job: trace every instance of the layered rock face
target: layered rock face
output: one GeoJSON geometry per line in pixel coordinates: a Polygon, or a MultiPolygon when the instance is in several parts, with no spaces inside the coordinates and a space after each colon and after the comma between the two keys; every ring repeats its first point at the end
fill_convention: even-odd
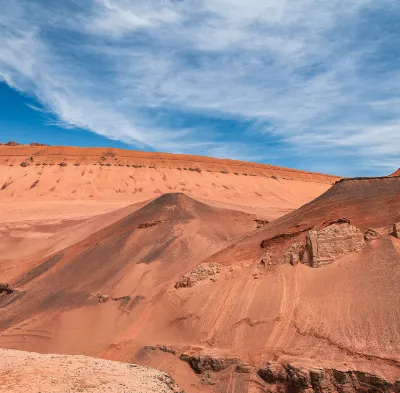
{"type": "Polygon", "coordinates": [[[310,263],[311,267],[319,267],[332,262],[337,259],[351,252],[356,252],[362,250],[366,245],[363,233],[357,228],[347,223],[336,223],[338,224],[333,224],[321,230],[310,230],[307,236],[307,249],[309,253],[310,263]]]}
{"type": "Polygon", "coordinates": [[[224,370],[230,366],[238,364],[239,360],[233,357],[219,356],[214,356],[206,354],[192,353],[188,352],[181,355],[180,359],[187,362],[196,373],[201,373],[205,371],[211,371],[218,372],[224,370]]]}
{"type": "Polygon", "coordinates": [[[336,393],[358,393],[365,392],[400,393],[400,380],[392,383],[379,376],[360,371],[314,368],[309,369],[288,364],[284,365],[279,363],[268,363],[258,370],[258,375],[267,383],[267,392],[310,393],[320,393],[325,392],[336,393]]]}

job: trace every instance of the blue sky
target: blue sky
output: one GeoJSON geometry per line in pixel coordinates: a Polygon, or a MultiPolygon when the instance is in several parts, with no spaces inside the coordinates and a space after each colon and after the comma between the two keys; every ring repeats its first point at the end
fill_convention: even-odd
{"type": "Polygon", "coordinates": [[[120,147],[205,155],[254,161],[350,176],[387,174],[400,167],[400,3],[394,0],[245,0],[66,0],[57,2],[50,0],[0,0],[0,140],[36,141],[53,144],[120,147]]]}

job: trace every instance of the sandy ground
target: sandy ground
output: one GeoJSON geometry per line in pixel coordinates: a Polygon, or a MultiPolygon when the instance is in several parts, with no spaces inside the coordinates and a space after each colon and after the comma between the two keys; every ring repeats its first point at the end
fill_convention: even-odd
{"type": "Polygon", "coordinates": [[[304,237],[304,230],[311,226],[317,228],[330,220],[346,217],[363,231],[369,228],[389,228],[400,219],[400,178],[343,180],[317,199],[261,228],[256,228],[255,215],[205,204],[182,194],[165,195],[145,204],[119,211],[119,218],[95,232],[82,222],[88,236],[69,234],[80,240],[40,260],[34,259],[18,260],[0,263],[0,273],[17,289],[15,293],[0,297],[0,346],[40,352],[83,354],[147,365],[169,372],[187,392],[209,391],[220,392],[261,392],[260,381],[251,376],[246,379],[230,371],[213,375],[217,385],[202,385],[201,381],[179,356],[189,350],[213,356],[233,356],[256,367],[268,361],[295,361],[308,366],[349,368],[380,375],[391,381],[400,378],[399,291],[398,281],[400,276],[399,240],[390,235],[390,230],[383,231],[380,239],[369,243],[362,252],[350,254],[323,268],[314,269],[304,265],[276,265],[261,270],[260,263],[263,252],[261,241],[282,234],[295,233],[275,253],[281,253],[293,242],[304,237]],[[203,262],[219,263],[221,270],[217,277],[199,282],[194,287],[175,289],[174,284],[184,275],[203,262]],[[161,345],[174,348],[175,354],[158,351],[147,352],[143,347],[161,345]],[[109,301],[99,302],[98,296],[106,297],[109,301]]]}
{"type": "Polygon", "coordinates": [[[83,356],[47,355],[10,350],[0,350],[0,391],[10,393],[68,393],[89,392],[98,393],[102,392],[113,393],[165,393],[182,392],[168,374],[152,369],[135,365],[97,359],[83,356]]]}
{"type": "Polygon", "coordinates": [[[86,355],[150,366],[170,373],[187,393],[207,392],[256,393],[264,389],[256,375],[240,375],[231,369],[210,375],[213,384],[204,383],[179,357],[188,351],[216,357],[229,356],[256,367],[268,361],[295,362],[312,367],[339,367],[378,374],[392,381],[400,378],[400,313],[399,308],[400,240],[392,237],[390,227],[400,220],[400,177],[344,181],[332,185],[338,178],[275,167],[200,157],[180,156],[103,149],[0,147],[0,280],[9,283],[16,291],[11,294],[0,294],[0,347],[38,352],[86,355]],[[327,222],[345,217],[362,231],[372,228],[381,230],[381,237],[369,243],[361,252],[348,255],[317,270],[305,265],[277,264],[264,269],[259,265],[264,252],[261,241],[282,235],[284,240],[272,250],[276,259],[294,242],[303,241],[308,228],[322,228],[327,222]],[[218,263],[221,271],[214,277],[200,281],[190,288],[176,288],[175,283],[201,263],[218,263]],[[172,352],[157,350],[159,345],[173,348],[172,352]],[[272,221],[260,227],[258,219],[272,221]],[[29,159],[28,167],[19,165],[29,159]],[[146,346],[157,348],[148,352],[146,346]]]}

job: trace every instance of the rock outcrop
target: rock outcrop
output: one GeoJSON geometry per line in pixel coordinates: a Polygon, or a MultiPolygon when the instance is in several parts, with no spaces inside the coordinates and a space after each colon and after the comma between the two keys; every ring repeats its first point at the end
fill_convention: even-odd
{"type": "Polygon", "coordinates": [[[400,239],[400,223],[395,223],[393,226],[393,234],[395,237],[400,239]]]}
{"type": "Polygon", "coordinates": [[[239,363],[238,359],[233,357],[219,356],[215,356],[207,354],[193,353],[188,352],[184,353],[180,356],[180,359],[187,362],[196,373],[200,374],[206,371],[211,371],[218,372],[224,370],[230,366],[235,365],[239,363]]]}
{"type": "Polygon", "coordinates": [[[308,258],[306,261],[307,256],[305,254],[306,249],[306,245],[303,243],[294,243],[285,251],[284,255],[284,259],[285,263],[295,265],[299,263],[299,262],[306,263],[308,262],[308,258]]]}
{"type": "Polygon", "coordinates": [[[400,393],[400,380],[392,383],[380,376],[360,371],[332,369],[299,367],[289,364],[271,363],[267,363],[264,367],[260,368],[257,373],[269,387],[267,391],[272,392],[303,393],[320,393],[324,392],[337,393],[359,393],[363,392],[400,393]]]}
{"type": "Polygon", "coordinates": [[[269,224],[269,221],[268,220],[260,219],[256,219],[254,220],[257,225],[257,228],[259,228],[263,227],[268,224],[269,224]]]}
{"type": "Polygon", "coordinates": [[[162,221],[158,220],[156,221],[146,222],[138,225],[138,229],[142,229],[152,227],[162,223],[162,221]]]}
{"type": "Polygon", "coordinates": [[[216,275],[220,272],[221,269],[219,264],[213,263],[203,263],[190,272],[185,275],[175,284],[175,288],[182,288],[189,287],[193,286],[196,282],[201,281],[216,275]]]}
{"type": "Polygon", "coordinates": [[[310,265],[313,267],[319,267],[331,263],[335,260],[351,252],[356,252],[362,250],[366,244],[365,242],[363,233],[357,228],[347,223],[334,223],[321,230],[311,230],[308,232],[306,242],[310,260],[310,265]]]}
{"type": "Polygon", "coordinates": [[[3,293],[10,294],[14,292],[14,289],[11,288],[9,284],[1,283],[0,284],[0,294],[3,293]]]}
{"type": "Polygon", "coordinates": [[[370,228],[365,232],[364,237],[366,241],[370,241],[374,240],[379,239],[380,236],[378,232],[374,229],[370,228]]]}

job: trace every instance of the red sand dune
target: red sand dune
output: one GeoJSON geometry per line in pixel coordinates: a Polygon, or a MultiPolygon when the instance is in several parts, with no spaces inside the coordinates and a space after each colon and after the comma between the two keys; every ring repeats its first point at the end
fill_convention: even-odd
{"type": "MultiPolygon", "coordinates": [[[[0,262],[0,273],[16,291],[0,295],[0,346],[32,351],[83,354],[149,365],[169,372],[186,391],[248,392],[277,391],[275,385],[269,386],[254,372],[268,362],[299,365],[297,370],[321,367],[335,375],[342,372],[354,391],[370,391],[368,386],[379,384],[379,391],[395,391],[393,383],[400,378],[400,314],[399,310],[400,242],[389,233],[393,223],[400,221],[400,177],[342,180],[312,202],[258,229],[254,215],[213,206],[179,193],[166,194],[148,203],[121,211],[99,230],[85,229],[62,248],[52,243],[54,253],[42,259],[27,254],[22,261],[0,262]],[[275,263],[264,268],[259,264],[265,251],[260,245],[263,240],[279,239],[271,249],[276,261],[293,242],[303,241],[309,228],[322,228],[343,217],[363,231],[374,227],[381,234],[379,239],[369,242],[362,251],[348,254],[328,265],[317,269],[301,264],[275,263]],[[175,284],[194,269],[196,282],[192,287],[175,288],[175,284]],[[179,358],[182,354],[202,374],[197,378],[187,363],[179,358]],[[219,266],[217,271],[207,270],[207,266],[219,266]]],[[[291,383],[302,375],[304,386],[288,386],[289,391],[317,391],[314,385],[307,390],[305,373],[296,371],[291,383]]],[[[80,223],[86,229],[87,220],[80,223]]]]}
{"type": "Polygon", "coordinates": [[[266,165],[205,157],[143,152],[114,149],[61,147],[19,145],[21,146],[0,146],[0,221],[8,220],[65,217],[78,218],[109,211],[137,202],[147,201],[169,192],[182,192],[189,196],[215,204],[221,207],[229,207],[259,214],[268,219],[275,218],[295,209],[324,192],[336,181],[338,177],[266,165]]]}

